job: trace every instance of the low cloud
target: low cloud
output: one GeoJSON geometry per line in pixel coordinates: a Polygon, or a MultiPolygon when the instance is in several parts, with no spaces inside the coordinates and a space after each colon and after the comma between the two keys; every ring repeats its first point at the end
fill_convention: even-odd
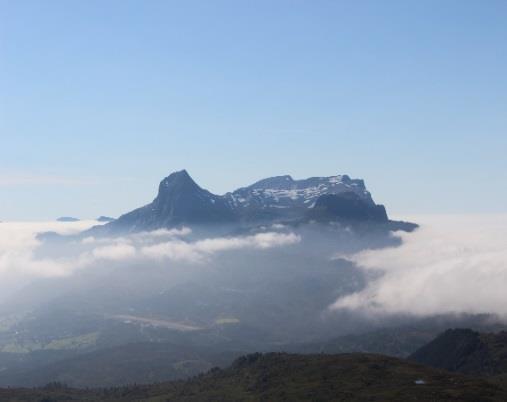
{"type": "Polygon", "coordinates": [[[398,233],[402,240],[402,245],[395,248],[363,251],[347,257],[372,278],[364,290],[339,299],[330,308],[359,310],[369,313],[406,313],[418,315],[428,315],[444,313],[495,313],[503,316],[507,315],[507,215],[491,215],[489,216],[439,216],[413,217],[413,221],[421,223],[421,228],[413,233],[398,233]]]}
{"type": "MultiPolygon", "coordinates": [[[[336,257],[350,259],[369,279],[363,290],[338,299],[329,309],[346,309],[374,314],[413,314],[421,316],[448,313],[494,313],[507,316],[507,215],[489,216],[453,216],[413,217],[409,219],[421,224],[421,228],[412,233],[399,232],[394,235],[401,238],[401,246],[381,249],[365,250],[355,254],[336,257]]],[[[215,237],[191,241],[191,229],[183,227],[174,229],[143,232],[115,238],[87,238],[47,247],[35,235],[40,232],[53,231],[62,234],[76,234],[96,224],[95,221],[65,223],[55,222],[33,223],[0,223],[0,298],[34,277],[57,277],[73,275],[74,271],[115,264],[140,263],[170,263],[204,264],[220,253],[247,250],[263,250],[294,245],[301,241],[301,237],[285,228],[267,228],[261,233],[230,237],[215,237]]]]}
{"type": "Polygon", "coordinates": [[[92,236],[86,237],[81,240],[81,243],[85,245],[116,242],[120,242],[133,243],[131,242],[141,243],[152,242],[162,238],[178,238],[185,237],[191,234],[192,230],[187,227],[180,227],[182,228],[164,229],[160,229],[149,232],[145,231],[136,233],[129,234],[128,237],[116,237],[118,238],[101,237],[97,238],[92,236]]]}
{"type": "Polygon", "coordinates": [[[117,243],[111,245],[95,248],[92,252],[93,257],[96,259],[103,259],[108,260],[119,261],[135,257],[136,253],[136,248],[130,244],[122,243],[117,243]]]}
{"type": "Polygon", "coordinates": [[[26,223],[0,223],[0,293],[14,282],[22,282],[35,277],[58,277],[71,275],[77,270],[89,268],[108,261],[117,263],[133,261],[179,261],[191,263],[202,263],[218,253],[230,250],[251,249],[265,249],[293,244],[301,239],[294,234],[269,232],[248,236],[210,238],[193,242],[185,239],[192,231],[188,228],[163,229],[150,232],[142,232],[115,238],[101,238],[87,237],[83,239],[69,240],[62,245],[54,245],[45,250],[43,242],[36,237],[38,233],[50,231],[65,235],[76,234],[97,224],[96,220],[65,223],[57,222],[26,223]]]}
{"type": "Polygon", "coordinates": [[[75,234],[90,227],[97,222],[93,221],[80,221],[78,222],[65,223],[57,222],[28,222],[0,223],[0,275],[12,275],[18,273],[41,276],[53,276],[64,275],[69,267],[70,261],[63,258],[36,258],[34,255],[37,248],[41,245],[41,241],[37,239],[37,233],[50,231],[65,235],[75,234]]]}
{"type": "Polygon", "coordinates": [[[160,259],[165,258],[173,260],[196,262],[201,262],[211,255],[220,252],[231,250],[248,249],[266,249],[274,247],[279,247],[297,243],[301,240],[299,236],[292,233],[285,233],[267,232],[250,236],[230,237],[224,237],[205,239],[192,243],[188,243],[181,241],[171,241],[154,245],[143,247],[141,251],[143,255],[152,258],[160,259]]]}

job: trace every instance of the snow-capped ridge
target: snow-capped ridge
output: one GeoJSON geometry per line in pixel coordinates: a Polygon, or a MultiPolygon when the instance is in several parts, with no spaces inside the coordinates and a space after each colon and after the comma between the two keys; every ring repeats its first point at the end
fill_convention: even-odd
{"type": "MultiPolygon", "coordinates": [[[[273,223],[290,220],[305,220],[319,199],[325,195],[344,196],[353,195],[353,202],[336,200],[332,206],[335,211],[338,204],[340,211],[361,208],[368,211],[377,207],[366,188],[363,180],[351,178],[347,175],[338,175],[326,177],[313,177],[297,180],[288,175],[277,176],[263,179],[253,184],[222,195],[216,195],[201,187],[195,182],[186,170],[180,170],[169,175],[160,182],[157,195],[153,202],[123,215],[113,222],[103,225],[103,231],[131,231],[154,230],[184,224],[226,224],[244,222],[269,222],[273,223]]],[[[362,214],[368,218],[369,214],[362,214]]]]}
{"type": "Polygon", "coordinates": [[[232,206],[236,208],[243,206],[248,207],[254,206],[261,209],[278,208],[310,208],[314,206],[316,201],[320,196],[328,194],[339,194],[349,192],[356,194],[360,199],[369,205],[375,205],[369,192],[367,191],[363,180],[359,179],[352,179],[347,175],[338,175],[326,177],[312,177],[305,179],[295,180],[289,175],[284,175],[263,179],[247,187],[241,188],[231,193],[225,195],[232,206]]]}

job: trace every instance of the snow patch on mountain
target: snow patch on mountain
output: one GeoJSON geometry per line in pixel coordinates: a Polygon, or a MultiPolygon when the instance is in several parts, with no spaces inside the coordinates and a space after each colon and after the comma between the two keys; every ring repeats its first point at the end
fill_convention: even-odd
{"type": "Polygon", "coordinates": [[[249,207],[264,208],[288,208],[292,207],[307,208],[312,208],[319,197],[326,194],[339,194],[347,192],[353,192],[369,205],[375,205],[370,194],[366,189],[363,180],[353,179],[346,175],[339,175],[327,177],[316,177],[300,180],[294,180],[290,175],[284,175],[261,180],[248,187],[241,188],[231,193],[227,193],[225,196],[229,204],[234,208],[249,207]]]}

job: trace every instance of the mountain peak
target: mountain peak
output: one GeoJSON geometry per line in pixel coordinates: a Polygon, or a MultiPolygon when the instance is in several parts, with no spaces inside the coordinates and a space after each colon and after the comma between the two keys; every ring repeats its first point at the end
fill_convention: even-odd
{"type": "Polygon", "coordinates": [[[182,182],[189,181],[194,182],[193,180],[187,171],[187,170],[183,169],[183,170],[173,172],[162,180],[161,185],[163,182],[166,186],[172,183],[177,182],[182,182]]]}
{"type": "Polygon", "coordinates": [[[161,181],[159,186],[159,190],[157,198],[161,197],[164,198],[164,195],[173,194],[176,192],[201,191],[202,190],[192,178],[185,169],[172,173],[161,181]]]}
{"type": "Polygon", "coordinates": [[[106,225],[104,230],[117,229],[131,231],[150,230],[182,224],[190,224],[258,222],[273,222],[279,220],[305,220],[308,214],[319,218],[332,220],[345,219],[389,222],[383,206],[375,204],[365,186],[363,180],[351,178],[347,175],[338,175],[326,177],[312,177],[305,179],[294,179],[289,175],[283,175],[267,178],[222,196],[214,194],[201,187],[192,179],[187,170],[183,169],[170,174],[160,182],[158,194],[152,203],[123,215],[117,220],[106,225]]]}
{"type": "Polygon", "coordinates": [[[172,176],[176,177],[180,177],[191,178],[187,170],[185,169],[181,169],[183,170],[176,171],[170,174],[169,177],[172,176]]]}

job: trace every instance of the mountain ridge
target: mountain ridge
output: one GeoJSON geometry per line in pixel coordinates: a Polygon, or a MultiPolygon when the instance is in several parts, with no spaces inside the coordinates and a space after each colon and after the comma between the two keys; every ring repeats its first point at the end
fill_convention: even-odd
{"type": "MultiPolygon", "coordinates": [[[[276,176],[263,179],[245,187],[220,195],[214,194],[198,185],[185,169],[171,173],[160,182],[157,195],[152,202],[122,215],[115,221],[93,228],[90,232],[132,232],[153,230],[181,225],[240,224],[290,222],[299,223],[311,220],[324,221],[334,221],[338,220],[358,222],[389,223],[385,207],[374,202],[362,179],[352,179],[347,175],[339,175],[295,180],[289,175],[276,176]]],[[[402,230],[411,226],[401,225],[402,230]]]]}

